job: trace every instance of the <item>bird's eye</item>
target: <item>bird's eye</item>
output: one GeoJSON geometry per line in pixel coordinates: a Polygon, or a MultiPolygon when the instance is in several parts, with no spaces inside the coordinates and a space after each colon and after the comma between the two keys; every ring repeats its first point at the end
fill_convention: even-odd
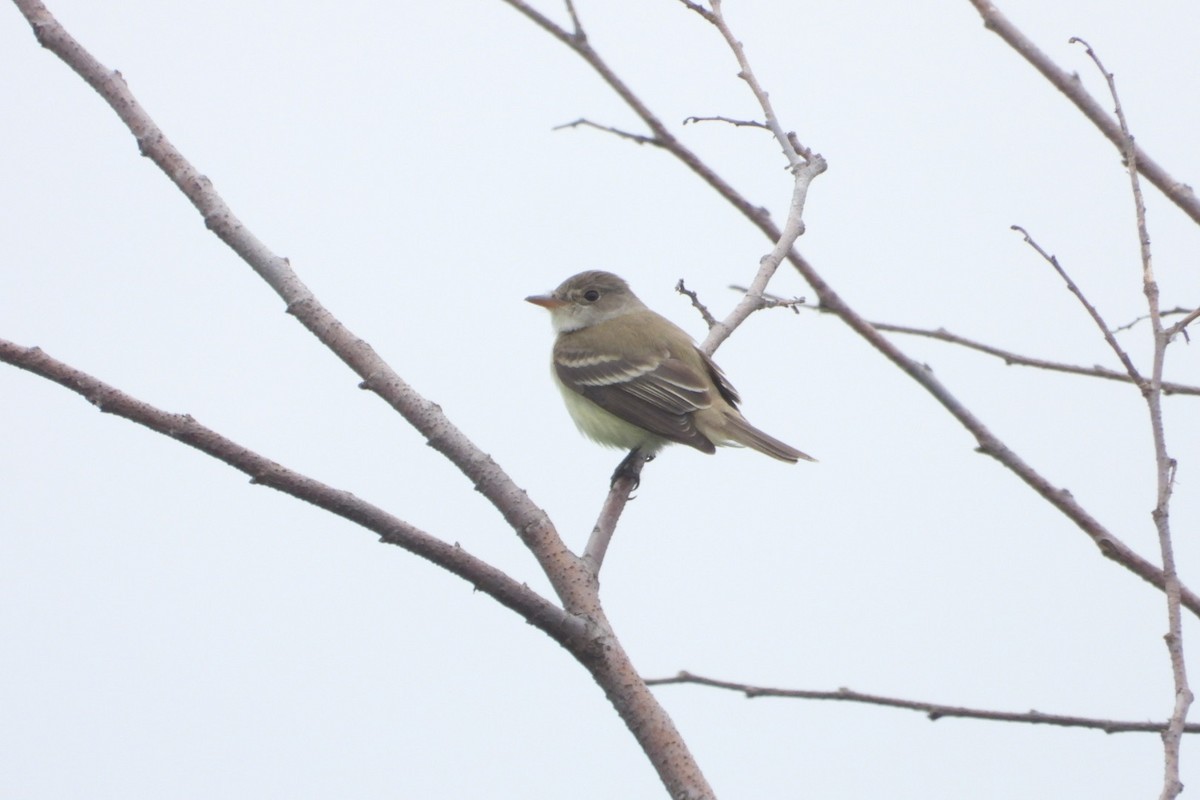
{"type": "Polygon", "coordinates": [[[600,291],[593,289],[588,289],[583,295],[584,299],[588,302],[594,302],[598,300],[600,296],[600,291]]]}

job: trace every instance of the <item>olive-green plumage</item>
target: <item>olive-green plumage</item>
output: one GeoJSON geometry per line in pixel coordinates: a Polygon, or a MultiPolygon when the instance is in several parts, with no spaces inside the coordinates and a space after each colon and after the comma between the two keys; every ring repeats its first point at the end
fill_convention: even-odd
{"type": "Polygon", "coordinates": [[[719,445],[743,445],[786,462],[814,459],[751,426],[737,409],[740,397],[719,368],[698,349],[685,331],[644,306],[620,277],[603,271],[588,271],[569,278],[551,294],[526,299],[549,310],[558,335],[553,350],[553,371],[570,413],[580,430],[598,443],[651,454],[670,442],[685,444],[710,454],[719,445]]]}

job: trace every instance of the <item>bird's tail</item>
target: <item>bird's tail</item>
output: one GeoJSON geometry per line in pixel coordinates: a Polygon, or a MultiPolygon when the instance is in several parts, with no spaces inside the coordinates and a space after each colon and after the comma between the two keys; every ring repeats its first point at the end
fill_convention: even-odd
{"type": "Polygon", "coordinates": [[[816,459],[776,439],[751,425],[739,414],[731,414],[725,413],[726,426],[723,432],[731,444],[743,445],[769,456],[790,463],[795,463],[800,460],[816,462],[816,459]]]}

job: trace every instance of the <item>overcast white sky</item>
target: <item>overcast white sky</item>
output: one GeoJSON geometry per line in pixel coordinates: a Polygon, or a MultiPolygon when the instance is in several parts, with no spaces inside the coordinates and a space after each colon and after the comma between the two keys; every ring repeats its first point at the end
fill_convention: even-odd
{"type": "MultiPolygon", "coordinates": [[[[96,410],[63,389],[6,366],[0,386],[0,795],[25,798],[364,797],[663,798],[662,785],[611,707],[580,666],[544,636],[466,584],[338,519],[259,486],[205,456],[96,410]]],[[[547,315],[521,300],[584,268],[622,273],[646,302],[701,337],[703,323],[672,287],[680,277],[724,314],[770,244],[666,154],[592,131],[551,129],[581,116],[639,131],[633,117],[577,58],[502,3],[48,1],[51,11],[103,63],[121,72],[151,115],[256,234],[291,263],[326,304],[503,466],[580,549],[620,456],[578,437],[549,379],[547,315]]],[[[1083,534],[987,457],[929,396],[834,320],[779,312],[756,315],[718,354],[755,424],[821,460],[789,467],[748,451],[669,450],[651,465],[610,549],[601,591],[614,626],[646,677],[686,670],[731,680],[808,689],[851,688],[933,702],[1140,720],[1165,718],[1172,704],[1162,595],[1101,556],[1083,534]]],[[[1144,313],[1132,204],[1117,153],[1083,117],[983,25],[968,2],[729,2],[726,11],[787,127],[831,163],[811,189],[801,249],[841,294],[871,319],[947,329],[1034,356],[1118,366],[1082,309],[1009,226],[1023,224],[1070,272],[1114,326],[1144,313]]],[[[12,6],[0,13],[4,148],[0,152],[0,337],[38,347],[161,408],[186,413],[265,455],[372,501],[549,593],[529,553],[473,488],[288,315],[273,292],[211,234],[94,92],[39,45],[12,6]]],[[[856,798],[1154,797],[1162,779],[1158,737],[948,720],[871,707],[743,698],[692,686],[657,690],[720,796],[856,798]]],[[[1144,405],[1132,387],[1016,368],[934,342],[899,339],[1018,452],[1154,562],[1152,454],[1144,405]]],[[[1005,0],[1008,17],[1096,93],[1103,85],[1071,35],[1089,39],[1116,77],[1137,140],[1181,181],[1200,182],[1200,80],[1194,53],[1200,10],[1194,3],[1005,0]]],[[[667,122],[694,115],[757,115],[717,34],[670,0],[579,3],[593,44],[667,122]]],[[[688,125],[683,138],[749,196],[782,219],[791,185],[775,146],[758,130],[688,125]]],[[[1183,580],[1198,589],[1198,400],[1169,398],[1166,424],[1180,475],[1173,520],[1183,580]]],[[[1165,306],[1197,305],[1198,228],[1148,188],[1150,233],[1165,306]]],[[[1168,377],[1200,384],[1200,350],[1180,342],[1169,353],[1168,377]]],[[[1200,746],[1187,742],[1183,782],[1200,784],[1200,746]]],[[[1144,324],[1122,338],[1138,359],[1148,354],[1144,324]]],[[[772,290],[813,297],[785,268],[772,290]]]]}

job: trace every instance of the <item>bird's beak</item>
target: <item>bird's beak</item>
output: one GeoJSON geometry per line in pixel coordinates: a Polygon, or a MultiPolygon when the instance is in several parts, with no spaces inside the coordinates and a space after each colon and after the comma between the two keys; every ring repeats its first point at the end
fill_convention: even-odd
{"type": "Polygon", "coordinates": [[[550,310],[560,308],[568,304],[566,301],[556,298],[551,295],[535,295],[524,298],[526,301],[550,310]]]}

